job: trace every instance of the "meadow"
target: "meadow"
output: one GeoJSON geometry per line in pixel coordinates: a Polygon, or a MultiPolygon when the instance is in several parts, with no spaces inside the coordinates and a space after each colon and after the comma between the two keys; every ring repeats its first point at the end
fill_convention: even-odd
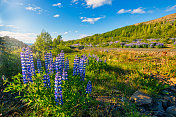
{"type": "MultiPolygon", "coordinates": [[[[31,71],[34,64],[34,71],[30,75],[26,76],[28,80],[24,80],[23,76],[24,74],[22,70],[16,75],[3,80],[4,86],[3,92],[4,95],[1,99],[1,113],[5,116],[133,116],[148,116],[152,113],[141,113],[139,108],[130,99],[131,95],[136,91],[140,91],[152,97],[157,98],[163,91],[165,89],[176,83],[175,82],[176,72],[175,68],[176,58],[175,60],[176,55],[162,52],[158,53],[147,53],[127,51],[127,50],[122,51],[103,49],[85,49],[81,50],[77,50],[71,53],[62,53],[58,56],[51,56],[50,62],[56,60],[61,54],[59,65],[66,70],[64,71],[59,71],[61,67],[50,63],[51,68],[46,68],[47,60],[46,56],[40,56],[36,54],[33,54],[34,63],[31,63],[31,71]],[[18,104],[15,102],[8,101],[8,97],[6,97],[8,93],[14,93],[13,96],[18,99],[18,104]],[[24,105],[22,109],[18,109],[20,105],[24,105]],[[41,64],[39,59],[36,58],[41,58],[41,64]],[[83,60],[82,63],[76,61],[80,61],[83,60]],[[31,75],[31,79],[27,77],[31,75]],[[79,56],[76,59],[75,56],[79,56]],[[69,66],[67,65],[69,60],[69,66]],[[78,69],[77,66],[81,66],[78,69]]],[[[19,56],[20,50],[15,53],[19,56]]],[[[22,66],[19,64],[18,68],[22,66]]],[[[20,59],[16,61],[20,62],[20,59]]]]}

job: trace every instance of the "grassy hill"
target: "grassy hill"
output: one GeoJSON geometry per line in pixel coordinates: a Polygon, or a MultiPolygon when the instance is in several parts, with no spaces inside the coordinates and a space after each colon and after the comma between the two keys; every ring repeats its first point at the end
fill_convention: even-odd
{"type": "Polygon", "coordinates": [[[24,42],[18,40],[14,38],[11,38],[7,36],[3,36],[5,37],[0,37],[0,49],[4,49],[13,50],[21,48],[28,46],[27,45],[23,43],[24,42]]]}
{"type": "Polygon", "coordinates": [[[176,17],[176,13],[175,13],[163,17],[146,22],[138,23],[133,25],[127,26],[121,28],[115,29],[115,30],[100,34],[96,34],[92,36],[89,36],[81,39],[68,41],[65,43],[70,44],[74,44],[78,43],[83,44],[87,44],[91,43],[93,45],[100,44],[100,43],[113,41],[114,42],[118,40],[119,41],[127,41],[131,42],[136,39],[153,39],[151,38],[158,39],[162,39],[175,38],[176,36],[176,17]]]}

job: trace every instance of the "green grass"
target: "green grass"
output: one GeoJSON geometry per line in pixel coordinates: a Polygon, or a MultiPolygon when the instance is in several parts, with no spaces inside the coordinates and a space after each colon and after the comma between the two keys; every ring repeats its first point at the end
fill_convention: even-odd
{"type": "MultiPolygon", "coordinates": [[[[73,62],[75,55],[81,56],[83,54],[89,55],[89,53],[99,56],[102,61],[107,60],[107,63],[101,62],[97,62],[90,58],[89,64],[86,69],[86,79],[90,79],[92,83],[93,90],[91,96],[90,94],[91,99],[89,103],[85,105],[83,103],[80,107],[78,102],[74,100],[72,104],[77,106],[70,111],[66,110],[61,113],[65,116],[69,113],[69,115],[74,115],[83,116],[87,115],[94,116],[111,116],[115,113],[115,116],[126,116],[131,117],[146,116],[148,115],[141,115],[138,111],[137,107],[133,104],[129,102],[129,98],[135,91],[139,90],[152,96],[156,96],[162,90],[170,85],[169,81],[168,83],[169,78],[173,78],[176,77],[175,70],[175,65],[176,61],[175,57],[169,56],[168,57],[164,56],[160,56],[144,54],[127,52],[120,52],[113,50],[108,52],[92,50],[93,51],[86,50],[82,50],[82,51],[70,53],[66,53],[65,56],[69,58],[70,62],[70,68],[74,67],[73,66],[73,62]],[[108,98],[117,104],[121,104],[121,109],[114,112],[110,109],[112,105],[110,102],[106,102],[102,103],[96,100],[98,96],[108,96],[108,98]],[[152,74],[158,74],[168,79],[163,79],[156,77],[152,77],[151,73],[152,74]],[[126,100],[122,101],[118,98],[123,96],[126,100]],[[120,92],[118,93],[111,93],[115,90],[120,92]],[[98,105],[105,106],[102,108],[98,105]],[[78,109],[75,108],[78,107],[78,109]]],[[[27,114],[28,115],[36,116],[47,115],[59,115],[60,112],[56,111],[55,106],[50,106],[42,105],[39,104],[44,102],[35,102],[35,105],[38,105],[40,107],[34,106],[23,113],[23,115],[27,114]]],[[[74,85],[79,88],[79,83],[74,85]]],[[[71,106],[68,102],[67,109],[71,106]]],[[[37,99],[40,97],[34,97],[37,99]]],[[[71,75],[71,70],[70,73],[71,75]]],[[[73,99],[68,99],[71,100],[73,99]]]]}

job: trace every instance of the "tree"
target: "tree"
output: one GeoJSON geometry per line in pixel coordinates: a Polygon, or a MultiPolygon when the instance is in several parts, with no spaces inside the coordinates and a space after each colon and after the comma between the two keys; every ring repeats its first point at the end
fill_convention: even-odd
{"type": "Polygon", "coordinates": [[[34,43],[35,47],[36,50],[41,51],[45,51],[49,49],[50,49],[50,48],[52,44],[52,38],[50,34],[48,32],[42,31],[40,35],[37,35],[36,42],[34,43]]]}
{"type": "Polygon", "coordinates": [[[53,41],[53,47],[57,47],[57,45],[59,45],[62,39],[62,36],[60,35],[58,35],[57,38],[56,37],[53,41]]]}

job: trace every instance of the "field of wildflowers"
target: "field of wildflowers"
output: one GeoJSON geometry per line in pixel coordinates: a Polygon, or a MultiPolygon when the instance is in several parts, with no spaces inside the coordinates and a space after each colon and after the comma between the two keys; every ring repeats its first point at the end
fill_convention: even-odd
{"type": "Polygon", "coordinates": [[[51,52],[46,52],[42,59],[31,52],[30,48],[24,48],[21,53],[21,62],[22,72],[15,76],[14,75],[10,81],[8,79],[4,80],[4,85],[8,86],[3,90],[6,92],[17,93],[16,98],[20,99],[25,107],[22,113],[18,113],[17,116],[92,116],[148,116],[139,113],[139,109],[134,104],[129,101],[130,97],[135,91],[139,90],[153,96],[157,96],[164,89],[171,85],[170,78],[175,78],[175,70],[174,61],[176,63],[175,56],[157,56],[149,54],[134,53],[125,51],[124,52],[120,52],[113,50],[83,50],[73,53],[64,53],[62,50],[57,56],[53,56],[51,52]],[[157,77],[158,74],[165,78],[157,77]]]}

